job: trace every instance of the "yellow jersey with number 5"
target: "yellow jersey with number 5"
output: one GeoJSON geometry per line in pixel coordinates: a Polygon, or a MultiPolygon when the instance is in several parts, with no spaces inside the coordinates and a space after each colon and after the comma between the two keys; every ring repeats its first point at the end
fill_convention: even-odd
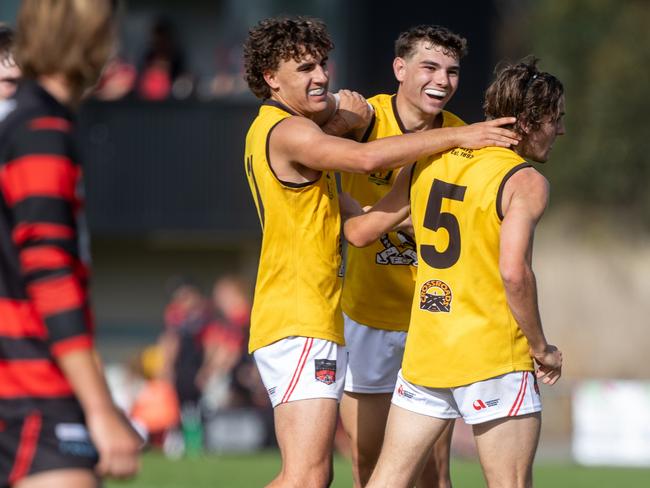
{"type": "MultiPolygon", "coordinates": [[[[417,258],[415,243],[409,235],[401,232],[389,232],[368,247],[360,248],[348,246],[347,251],[345,277],[342,299],[342,310],[353,320],[364,325],[375,328],[396,331],[404,331],[408,329],[417,258]]],[[[349,194],[363,206],[373,205],[389,192],[400,170],[396,169],[368,174],[355,174],[341,173],[342,190],[349,194]]],[[[397,112],[395,95],[380,94],[368,100],[374,108],[374,116],[362,142],[408,133],[397,112]]],[[[442,127],[465,125],[463,121],[452,113],[442,111],[442,127]]]]}
{"type": "Polygon", "coordinates": [[[514,371],[533,371],[528,342],[509,309],[499,267],[501,212],[501,193],[508,178],[517,171],[530,165],[510,149],[491,147],[478,150],[458,148],[418,161],[412,169],[410,193],[412,218],[418,247],[419,262],[403,365],[403,376],[412,383],[428,387],[445,388],[466,385],[514,371]]]}
{"type": "Polygon", "coordinates": [[[340,228],[341,224],[335,174],[325,171],[314,181],[300,184],[282,181],[275,175],[269,160],[269,139],[274,128],[291,114],[288,109],[274,102],[266,102],[261,108],[246,137],[245,170],[262,228],[262,241],[252,314],[249,347],[250,352],[290,336],[300,336],[324,339],[344,345],[342,312],[339,306],[342,283],[340,228]]]}

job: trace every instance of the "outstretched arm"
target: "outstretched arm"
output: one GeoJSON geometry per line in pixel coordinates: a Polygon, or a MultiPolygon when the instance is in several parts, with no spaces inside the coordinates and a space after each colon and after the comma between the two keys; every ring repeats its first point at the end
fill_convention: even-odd
{"type": "Polygon", "coordinates": [[[504,217],[501,228],[500,239],[500,271],[503,281],[509,306],[519,326],[529,342],[531,355],[539,365],[537,375],[546,384],[554,384],[561,376],[562,354],[556,347],[548,343],[544,334],[538,307],[536,281],[532,268],[532,248],[535,228],[546,207],[548,199],[548,183],[544,177],[532,168],[525,168],[514,174],[505,185],[501,204],[504,217]]]}
{"type": "Polygon", "coordinates": [[[347,219],[344,224],[344,233],[348,242],[355,247],[365,247],[375,241],[383,234],[393,229],[405,220],[409,215],[410,210],[409,197],[409,186],[411,173],[413,169],[412,165],[401,171],[389,193],[387,194],[365,213],[360,213],[347,219]]]}
{"type": "Polygon", "coordinates": [[[487,146],[509,147],[518,143],[518,136],[513,132],[499,126],[512,123],[516,120],[511,117],[502,118],[459,127],[433,129],[421,132],[383,138],[365,143],[360,143],[326,134],[312,121],[303,117],[290,117],[278,124],[271,134],[271,161],[276,173],[284,173],[287,169],[277,165],[287,164],[304,166],[316,171],[337,170],[355,173],[364,173],[400,167],[421,157],[437,153],[453,147],[481,148],[487,146]]]}

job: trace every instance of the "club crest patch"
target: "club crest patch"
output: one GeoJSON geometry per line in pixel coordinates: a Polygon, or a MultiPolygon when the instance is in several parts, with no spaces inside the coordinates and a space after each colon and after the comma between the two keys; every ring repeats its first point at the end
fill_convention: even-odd
{"type": "Polygon", "coordinates": [[[385,248],[376,254],[376,263],[380,265],[411,265],[418,266],[416,246],[414,241],[408,234],[398,231],[396,235],[400,243],[395,243],[391,241],[389,234],[385,234],[380,237],[379,241],[385,248]]]}
{"type": "Polygon", "coordinates": [[[328,385],[333,384],[336,380],[336,360],[322,359],[315,359],[315,379],[328,385]]]}
{"type": "Polygon", "coordinates": [[[420,309],[431,312],[450,312],[450,308],[452,299],[452,293],[450,287],[442,281],[438,280],[429,280],[423,284],[420,290],[420,309]]]}

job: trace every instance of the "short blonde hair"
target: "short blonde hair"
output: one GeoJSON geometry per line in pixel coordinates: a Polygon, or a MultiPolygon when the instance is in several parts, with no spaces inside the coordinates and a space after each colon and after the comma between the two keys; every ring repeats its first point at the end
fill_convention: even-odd
{"type": "Polygon", "coordinates": [[[84,90],[95,84],[112,50],[114,33],[113,18],[113,2],[109,0],[22,0],[17,21],[17,35],[15,51],[16,59],[26,77],[35,78],[44,75],[60,74],[65,77],[75,97],[80,97],[84,90]]]}

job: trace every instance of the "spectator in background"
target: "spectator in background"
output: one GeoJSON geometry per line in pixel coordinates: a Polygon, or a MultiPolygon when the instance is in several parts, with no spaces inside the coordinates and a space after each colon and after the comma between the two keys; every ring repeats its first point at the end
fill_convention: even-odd
{"type": "Polygon", "coordinates": [[[12,96],[16,90],[17,83],[21,75],[21,72],[15,61],[13,54],[14,44],[14,34],[12,29],[7,25],[0,23],[0,100],[6,99],[12,96]]]}
{"type": "Polygon", "coordinates": [[[183,56],[175,41],[173,27],[169,20],[161,17],[155,21],[152,27],[149,44],[144,56],[137,83],[137,93],[140,98],[153,101],[161,101],[171,97],[174,84],[183,73],[184,65],[183,56]]]}
{"type": "Polygon", "coordinates": [[[76,136],[73,113],[87,89],[95,83],[112,48],[114,30],[112,4],[109,0],[23,0],[19,12],[15,54],[24,76],[14,96],[12,107],[0,117],[0,312],[0,486],[94,488],[100,485],[97,476],[129,477],[137,472],[141,440],[114,404],[99,365],[93,337],[94,326],[89,301],[89,257],[79,189],[82,183],[81,166],[75,147],[76,136]]]}
{"type": "MultiPolygon", "coordinates": [[[[211,377],[214,364],[214,355],[215,333],[214,320],[209,301],[204,295],[196,283],[186,277],[176,277],[169,280],[170,300],[164,312],[165,329],[159,341],[164,355],[163,377],[173,384],[177,394],[181,412],[181,426],[183,433],[183,444],[177,449],[192,452],[200,451],[202,447],[201,434],[202,415],[200,402],[207,379],[211,377]]],[[[170,438],[172,444],[178,444],[176,436],[173,432],[170,438]]]]}
{"type": "Polygon", "coordinates": [[[113,101],[121,99],[133,91],[137,76],[136,68],[122,58],[116,57],[108,62],[95,89],[94,95],[97,99],[105,101],[113,101]]]}
{"type": "Polygon", "coordinates": [[[216,317],[217,335],[216,370],[229,377],[228,397],[225,405],[232,408],[253,406],[258,407],[265,407],[269,406],[266,392],[252,360],[252,356],[247,353],[246,346],[249,336],[251,304],[251,286],[242,278],[235,275],[225,275],[217,280],[213,286],[212,299],[216,317]]]}

